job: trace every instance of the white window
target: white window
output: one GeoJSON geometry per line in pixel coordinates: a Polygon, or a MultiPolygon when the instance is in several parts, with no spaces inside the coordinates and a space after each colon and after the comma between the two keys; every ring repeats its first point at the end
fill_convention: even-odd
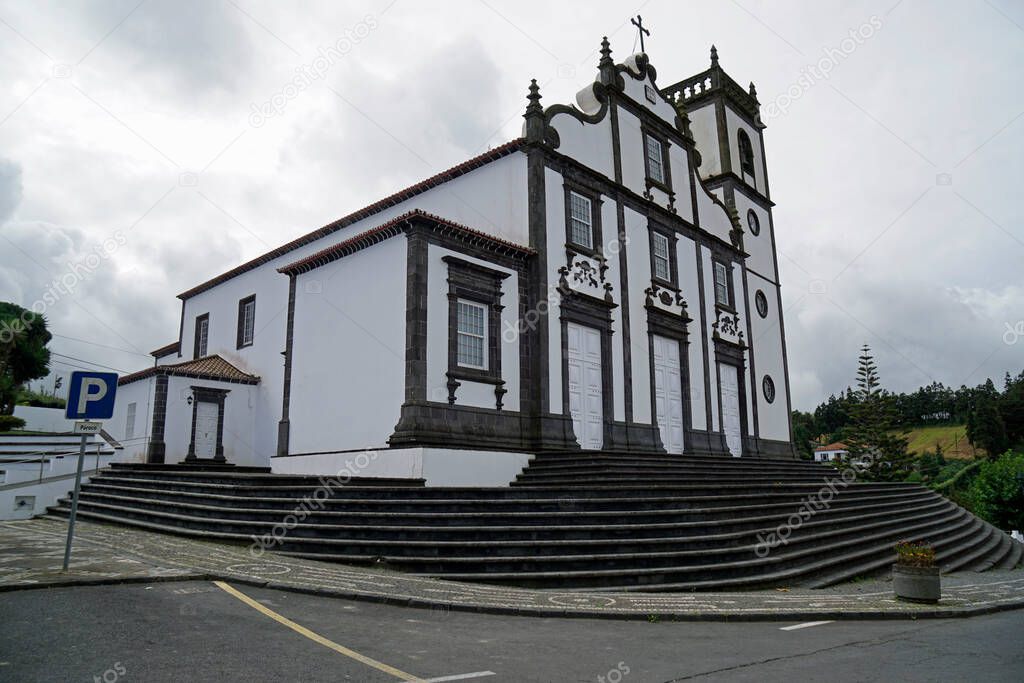
{"type": "Polygon", "coordinates": [[[730,302],[728,282],[728,271],[726,265],[716,261],[714,265],[715,300],[718,305],[729,306],[730,302]]]}
{"type": "Polygon", "coordinates": [[[665,183],[665,177],[662,153],[662,143],[657,139],[647,135],[646,140],[646,150],[647,154],[649,178],[654,181],[661,183],[665,183]]]}
{"type": "Polygon", "coordinates": [[[196,339],[196,346],[195,355],[197,358],[207,356],[208,344],[209,318],[206,316],[202,316],[197,320],[196,339]]]}
{"type": "Polygon", "coordinates": [[[241,345],[245,346],[253,344],[255,311],[255,299],[250,299],[244,303],[242,307],[241,336],[241,345]]]}
{"type": "Polygon", "coordinates": [[[137,407],[137,403],[133,402],[128,404],[127,409],[125,431],[125,440],[131,440],[134,436],[135,423],[137,407]]]}
{"type": "Polygon", "coordinates": [[[652,232],[653,273],[654,277],[667,281],[671,280],[670,242],[668,237],[658,232],[652,232]]]}
{"type": "Polygon", "coordinates": [[[478,369],[486,369],[486,345],[487,311],[484,305],[459,299],[457,303],[457,365],[478,369]]]}
{"type": "Polygon", "coordinates": [[[593,233],[592,204],[591,200],[575,192],[570,192],[570,225],[569,236],[571,242],[589,249],[593,249],[593,233]]]}

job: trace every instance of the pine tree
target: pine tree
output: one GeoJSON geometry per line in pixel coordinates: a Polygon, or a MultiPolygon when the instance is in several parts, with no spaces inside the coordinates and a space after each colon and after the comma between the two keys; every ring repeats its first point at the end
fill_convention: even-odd
{"type": "Polygon", "coordinates": [[[861,350],[857,375],[857,387],[852,396],[854,400],[850,408],[851,422],[844,435],[844,440],[850,451],[850,458],[853,463],[865,463],[860,475],[867,479],[889,481],[902,481],[913,469],[913,458],[907,451],[908,441],[902,436],[894,433],[895,411],[891,397],[882,390],[877,368],[869,347],[865,344],[861,350]]]}

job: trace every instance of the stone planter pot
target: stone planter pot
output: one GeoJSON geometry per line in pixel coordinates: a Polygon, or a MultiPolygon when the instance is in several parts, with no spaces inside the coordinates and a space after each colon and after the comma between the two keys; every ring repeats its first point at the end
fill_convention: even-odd
{"type": "Polygon", "coordinates": [[[941,592],[939,567],[921,567],[903,566],[896,564],[892,568],[893,588],[895,596],[899,599],[919,603],[934,604],[939,601],[941,592]]]}

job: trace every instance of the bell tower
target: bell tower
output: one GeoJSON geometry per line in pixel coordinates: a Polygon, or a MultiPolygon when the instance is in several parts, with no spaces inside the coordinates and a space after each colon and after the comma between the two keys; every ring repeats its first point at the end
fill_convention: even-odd
{"type": "Polygon", "coordinates": [[[662,92],[679,107],[685,109],[690,119],[693,135],[702,158],[699,172],[702,178],[714,185],[725,176],[732,176],[735,183],[744,185],[767,199],[769,195],[763,140],[764,125],[760,117],[760,105],[753,82],[744,89],[721,68],[717,48],[713,44],[710,53],[710,68],[666,88],[662,92]]]}
{"type": "Polygon", "coordinates": [[[743,88],[721,68],[717,47],[711,46],[709,68],[666,88],[662,92],[689,121],[698,154],[698,173],[705,187],[738,215],[743,231],[741,248],[747,255],[743,263],[745,311],[741,312],[748,326],[747,381],[752,388],[754,408],[751,416],[759,450],[784,449],[791,438],[789,377],[775,235],[764,145],[764,126],[754,83],[743,88]]]}

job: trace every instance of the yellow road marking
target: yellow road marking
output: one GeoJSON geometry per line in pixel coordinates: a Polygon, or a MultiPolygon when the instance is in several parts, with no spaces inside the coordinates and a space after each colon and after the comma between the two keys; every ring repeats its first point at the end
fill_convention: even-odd
{"type": "Polygon", "coordinates": [[[263,614],[304,636],[309,639],[350,658],[404,681],[422,683],[422,679],[361,654],[334,642],[277,613],[222,581],[213,581],[214,584],[229,594],[263,614]]]}

